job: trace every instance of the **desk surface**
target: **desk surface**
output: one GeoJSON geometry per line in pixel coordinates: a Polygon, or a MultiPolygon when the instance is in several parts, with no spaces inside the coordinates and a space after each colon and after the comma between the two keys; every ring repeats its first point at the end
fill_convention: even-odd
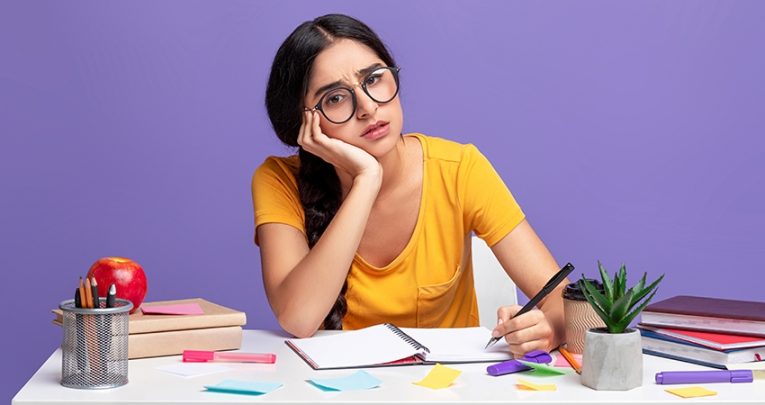
{"type": "Polygon", "coordinates": [[[727,403],[762,403],[765,399],[765,382],[737,384],[706,384],[705,387],[718,392],[717,396],[694,399],[683,399],[663,391],[669,387],[681,387],[685,385],[663,386],[654,384],[654,373],[664,370],[700,370],[704,367],[652,356],[644,356],[644,386],[625,392],[596,391],[579,384],[580,377],[572,371],[561,377],[536,378],[514,374],[497,377],[488,376],[485,371],[487,363],[449,365],[462,371],[455,384],[446,389],[434,390],[411,384],[422,378],[432,366],[412,366],[373,368],[366,370],[382,381],[382,385],[374,390],[350,392],[323,392],[305,382],[311,378],[327,378],[350,375],[355,370],[313,370],[284,344],[285,335],[272,331],[246,330],[243,338],[242,351],[255,352],[272,352],[277,354],[277,363],[272,365],[226,363],[230,371],[189,378],[179,377],[156,369],[156,367],[180,362],[180,356],[176,356],[131,360],[129,364],[129,384],[119,388],[93,391],[66,388],[60,385],[61,367],[61,350],[56,350],[14,398],[12,404],[108,404],[121,403],[144,404],[201,403],[221,404],[243,402],[286,403],[492,403],[508,402],[526,404],[547,402],[562,403],[684,403],[720,402],[727,403]],[[217,383],[226,378],[280,382],[285,385],[276,391],[259,397],[220,393],[206,392],[202,386],[217,383]],[[558,390],[553,392],[520,391],[514,387],[518,376],[534,382],[557,384],[558,390]]]}

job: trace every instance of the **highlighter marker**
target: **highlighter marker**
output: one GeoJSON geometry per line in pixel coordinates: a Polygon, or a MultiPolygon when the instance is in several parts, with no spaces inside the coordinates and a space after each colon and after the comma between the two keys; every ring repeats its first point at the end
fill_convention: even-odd
{"type": "Polygon", "coordinates": [[[212,361],[256,363],[264,363],[273,364],[276,360],[276,355],[269,353],[255,353],[233,352],[219,352],[199,350],[183,350],[183,362],[212,362],[212,361]]]}
{"type": "Polygon", "coordinates": [[[727,383],[750,383],[754,380],[752,370],[717,370],[713,371],[678,371],[660,372],[655,375],[656,384],[695,384],[720,382],[727,383]]]}
{"type": "Polygon", "coordinates": [[[531,370],[531,368],[513,359],[489,366],[487,368],[487,373],[492,376],[499,376],[512,373],[524,371],[531,370]]]}

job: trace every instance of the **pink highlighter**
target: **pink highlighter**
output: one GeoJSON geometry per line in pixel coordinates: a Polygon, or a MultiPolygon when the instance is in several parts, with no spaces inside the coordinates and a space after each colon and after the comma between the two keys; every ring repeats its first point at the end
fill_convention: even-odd
{"type": "Polygon", "coordinates": [[[273,364],[276,360],[276,355],[269,353],[255,353],[233,352],[222,352],[195,350],[183,350],[183,362],[234,362],[257,363],[264,363],[273,364]]]}

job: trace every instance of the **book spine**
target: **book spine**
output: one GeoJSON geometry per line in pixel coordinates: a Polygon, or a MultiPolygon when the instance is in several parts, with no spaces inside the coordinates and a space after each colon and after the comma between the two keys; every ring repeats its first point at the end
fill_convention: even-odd
{"type": "Polygon", "coordinates": [[[134,334],[128,335],[128,358],[131,359],[182,354],[183,350],[225,350],[240,349],[242,340],[242,328],[238,326],[198,329],[175,331],[134,334]]]}
{"type": "Polygon", "coordinates": [[[423,350],[428,353],[430,353],[430,351],[427,347],[423,345],[406,333],[396,326],[386,322],[385,326],[395,334],[403,340],[414,347],[415,349],[419,350],[423,350]]]}
{"type": "Polygon", "coordinates": [[[242,312],[236,313],[220,314],[205,316],[170,316],[156,315],[154,320],[144,316],[140,322],[129,322],[129,333],[133,334],[152,333],[166,331],[174,331],[209,328],[241,326],[246,324],[246,315],[242,312]]]}
{"type": "Polygon", "coordinates": [[[641,315],[641,323],[651,326],[669,328],[685,329],[720,333],[737,334],[751,336],[765,337],[765,323],[759,322],[735,320],[736,319],[710,318],[705,318],[688,315],[682,315],[653,312],[643,312],[641,315]]]}

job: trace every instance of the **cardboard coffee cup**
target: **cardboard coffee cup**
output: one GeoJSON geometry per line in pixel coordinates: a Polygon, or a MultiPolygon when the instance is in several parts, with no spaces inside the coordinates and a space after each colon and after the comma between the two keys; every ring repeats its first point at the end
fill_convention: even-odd
{"type": "MultiPolygon", "coordinates": [[[[592,328],[605,327],[603,320],[597,314],[585,297],[580,287],[578,282],[568,284],[564,289],[563,294],[566,339],[567,344],[566,346],[567,350],[573,353],[583,353],[585,336],[587,330],[592,328]]],[[[604,287],[598,280],[587,279],[602,292],[604,287]]]]}

